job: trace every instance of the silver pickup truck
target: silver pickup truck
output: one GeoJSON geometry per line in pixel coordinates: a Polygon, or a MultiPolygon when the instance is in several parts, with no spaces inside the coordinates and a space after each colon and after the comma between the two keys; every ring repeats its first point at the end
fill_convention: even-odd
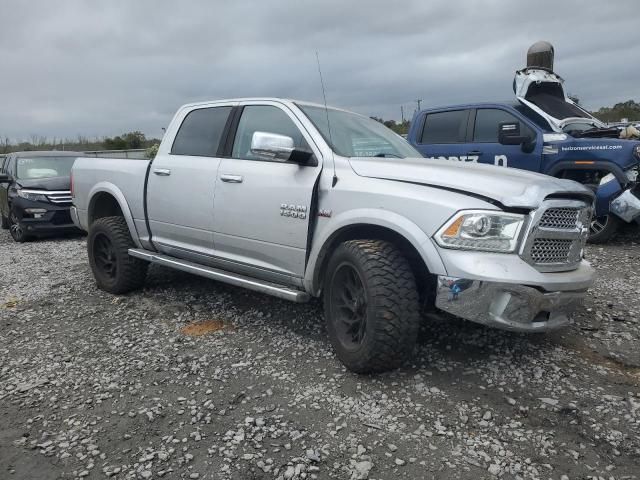
{"type": "Polygon", "coordinates": [[[520,170],[440,161],[425,161],[408,143],[378,122],[344,110],[280,99],[239,99],[184,105],[175,115],[153,161],[91,158],[77,158],[72,172],[73,218],[76,225],[88,232],[88,256],[98,287],[118,295],[140,287],[151,262],[300,303],[319,296],[323,299],[328,334],[339,359],[354,372],[379,372],[397,367],[411,354],[424,313],[442,311],[485,325],[523,332],[543,331],[563,326],[593,280],[594,271],[582,257],[593,201],[592,193],[580,184],[520,170]]]}

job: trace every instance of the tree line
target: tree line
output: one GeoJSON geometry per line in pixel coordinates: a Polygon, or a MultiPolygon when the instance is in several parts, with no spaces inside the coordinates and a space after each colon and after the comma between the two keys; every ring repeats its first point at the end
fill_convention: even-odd
{"type": "MultiPolygon", "coordinates": [[[[131,131],[113,137],[91,138],[79,134],[75,139],[49,138],[37,135],[31,135],[29,140],[14,143],[7,137],[0,137],[0,155],[16,151],[49,150],[89,151],[100,150],[111,150],[150,149],[151,154],[154,154],[153,147],[160,143],[160,139],[148,138],[141,131],[131,131]]],[[[613,107],[603,107],[596,111],[591,112],[594,116],[604,122],[617,122],[626,117],[630,121],[640,121],[640,104],[633,100],[616,103],[613,107]]],[[[410,121],[406,120],[399,122],[395,120],[385,120],[379,117],[373,116],[371,118],[383,124],[398,134],[405,135],[409,132],[410,121]]],[[[579,103],[579,98],[572,96],[573,100],[579,103]]]]}
{"type": "Polygon", "coordinates": [[[7,137],[0,137],[0,153],[4,154],[16,151],[53,150],[83,151],[106,150],[114,150],[147,149],[155,145],[160,143],[160,139],[152,138],[147,138],[144,133],[137,131],[131,131],[113,137],[91,138],[79,134],[76,138],[50,138],[43,136],[35,135],[31,135],[28,140],[17,142],[13,142],[7,137]]]}

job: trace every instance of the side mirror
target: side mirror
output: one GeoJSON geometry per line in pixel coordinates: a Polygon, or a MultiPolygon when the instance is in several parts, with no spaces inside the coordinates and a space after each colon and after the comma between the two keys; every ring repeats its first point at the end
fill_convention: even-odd
{"type": "Polygon", "coordinates": [[[273,133],[257,131],[253,133],[250,150],[253,155],[269,160],[288,161],[294,149],[294,143],[293,138],[283,135],[273,133]]]}
{"type": "Polygon", "coordinates": [[[6,183],[10,182],[11,179],[10,179],[9,175],[0,173],[0,183],[6,183]]]}
{"type": "Polygon", "coordinates": [[[500,144],[505,145],[520,145],[529,139],[527,137],[520,135],[520,122],[500,122],[498,129],[498,140],[500,144]]]}
{"type": "Polygon", "coordinates": [[[285,162],[290,161],[302,165],[309,165],[314,153],[309,151],[295,148],[293,139],[288,136],[267,132],[256,131],[253,135],[250,149],[252,154],[264,159],[285,162]]]}

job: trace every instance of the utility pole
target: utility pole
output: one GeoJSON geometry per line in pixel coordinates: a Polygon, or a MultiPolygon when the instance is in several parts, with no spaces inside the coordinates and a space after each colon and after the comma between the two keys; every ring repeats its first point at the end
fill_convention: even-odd
{"type": "Polygon", "coordinates": [[[420,111],[421,109],[421,103],[422,99],[417,99],[415,100],[417,104],[417,111],[420,111]]]}
{"type": "Polygon", "coordinates": [[[402,104],[401,106],[401,117],[403,125],[405,121],[404,113],[404,109],[402,104]]]}

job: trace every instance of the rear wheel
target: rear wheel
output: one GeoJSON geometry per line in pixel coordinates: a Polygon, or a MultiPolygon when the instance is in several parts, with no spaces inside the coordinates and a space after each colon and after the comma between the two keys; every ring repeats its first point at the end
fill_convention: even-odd
{"type": "Polygon", "coordinates": [[[88,254],[91,267],[97,284],[99,288],[113,294],[123,294],[141,287],[144,283],[148,267],[148,263],[130,256],[127,251],[135,246],[124,217],[104,217],[95,221],[91,226],[87,241],[88,254]]]}
{"type": "Polygon", "coordinates": [[[14,211],[10,212],[9,225],[9,230],[12,237],[15,242],[22,243],[29,241],[32,237],[27,234],[24,226],[14,211]]]}
{"type": "Polygon", "coordinates": [[[411,355],[416,341],[420,321],[418,297],[414,275],[406,259],[392,243],[375,240],[353,240],[341,244],[334,253],[328,265],[324,288],[324,308],[329,337],[338,357],[348,369],[357,373],[367,373],[387,371],[398,367],[411,355]]]}
{"type": "Polygon", "coordinates": [[[592,218],[588,240],[590,243],[597,244],[604,243],[610,240],[618,231],[620,224],[620,220],[616,217],[611,214],[592,218]]]}

